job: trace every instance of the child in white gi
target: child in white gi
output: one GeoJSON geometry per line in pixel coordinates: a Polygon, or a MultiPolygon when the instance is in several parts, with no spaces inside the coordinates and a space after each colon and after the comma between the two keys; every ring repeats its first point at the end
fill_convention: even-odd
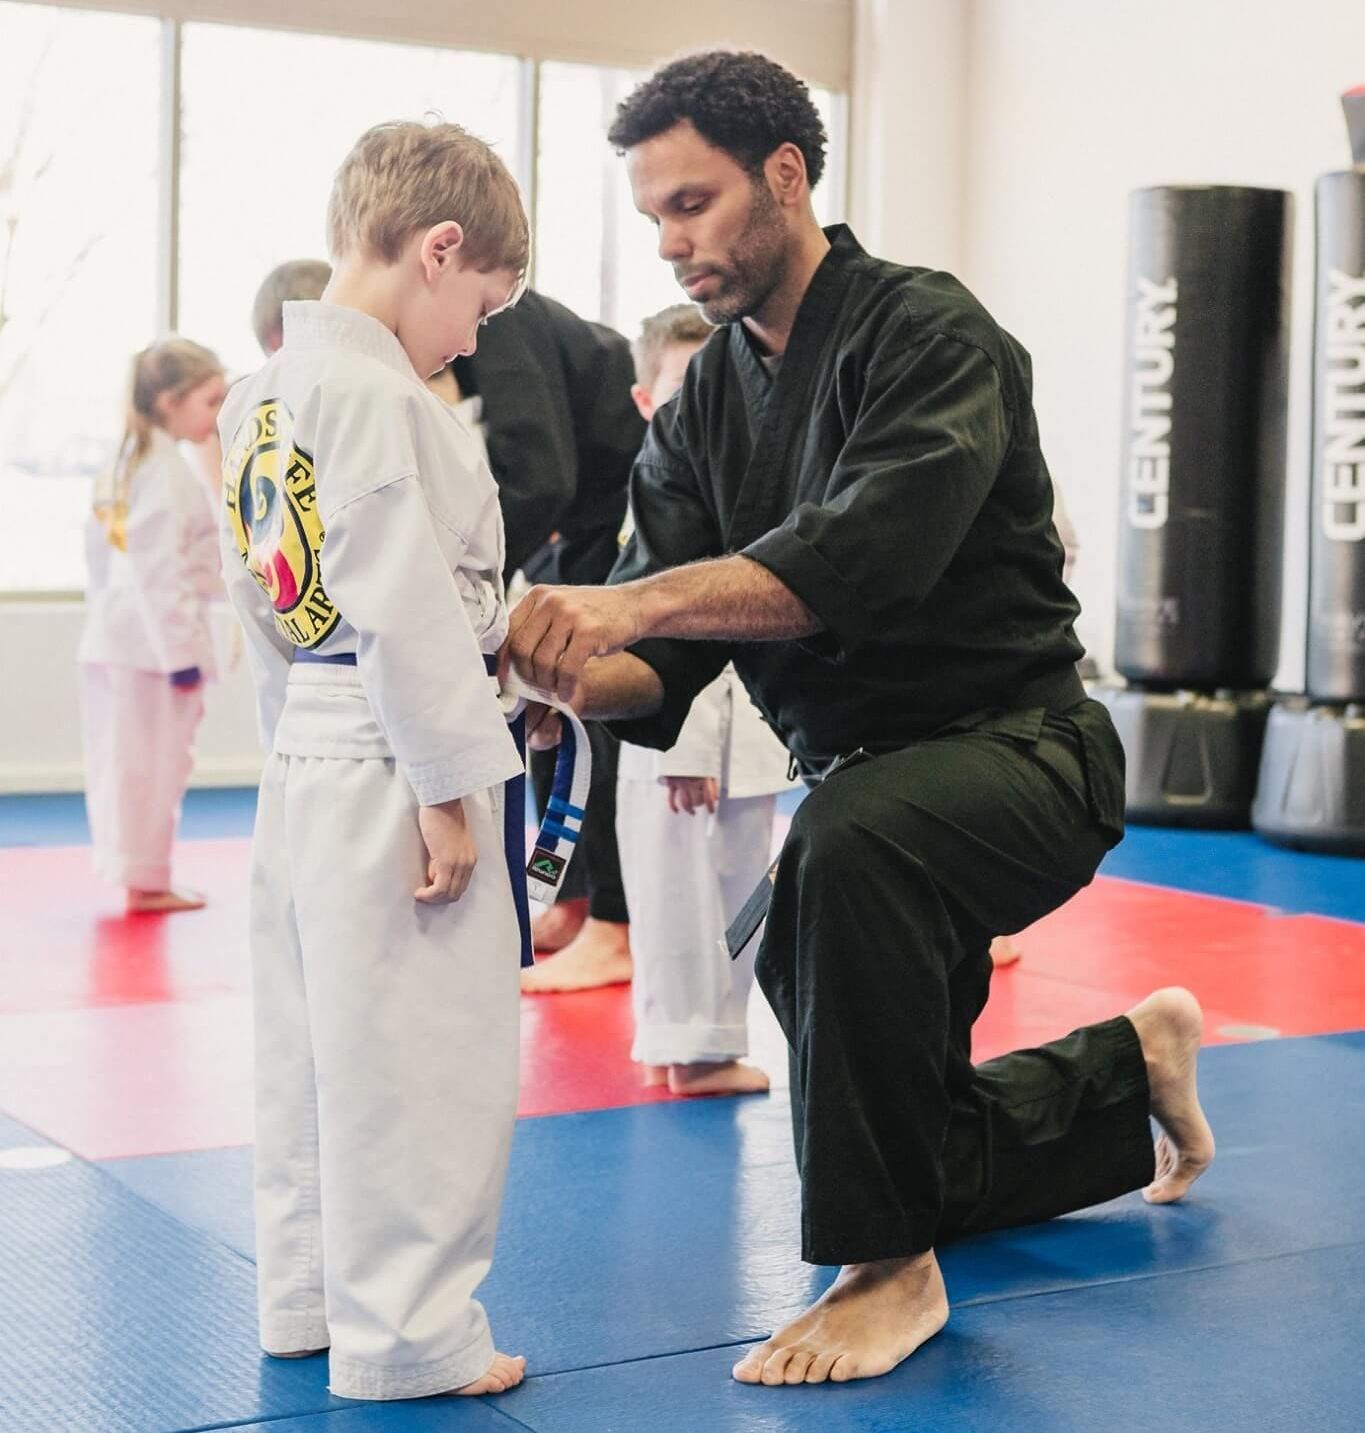
{"type": "Polygon", "coordinates": [[[476,1289],[490,1268],[517,1098],[519,926],[503,845],[503,783],[524,770],[485,665],[507,632],[499,495],[475,440],[422,381],[457,354],[473,352],[479,325],[515,298],[529,259],[528,224],[513,180],[489,147],[452,124],[395,123],[367,131],[337,171],[327,216],[334,275],[321,301],[285,304],[283,348],[231,393],[223,409],[225,570],[230,597],[246,628],[268,758],[261,785],[253,855],[251,925],[256,1017],[256,1215],[260,1338],[267,1354],[298,1357],[330,1347],[330,1389],[342,1397],[376,1399],[498,1392],[521,1381],[525,1361],[497,1353],[476,1289]]]}
{"type": "MultiPolygon", "coordinates": [[[[632,1058],[647,1065],[647,1081],[687,1095],[757,1092],[769,1087],[766,1073],[741,1061],[748,1049],[746,1010],[757,940],[733,963],[720,945],[727,926],[768,868],[776,794],[790,786],[788,754],[761,718],[732,666],[696,698],[675,746],[665,753],[622,744],[618,772],[617,827],[623,879],[632,917],[634,1040],[632,1058]]],[[[637,381],[631,392],[645,420],[678,391],[690,359],[712,330],[694,307],[683,303],[647,319],[634,348],[637,381]]]]}
{"type": "Polygon", "coordinates": [[[180,808],[192,765],[192,741],[204,711],[202,684],[215,673],[208,605],[220,591],[217,525],[200,479],[176,444],[202,442],[213,433],[226,386],[216,355],[184,338],[172,338],[146,348],[133,359],[125,430],[112,471],[98,485],[86,536],[88,574],[84,627],[78,651],[87,803],[97,873],[126,889],[127,909],[134,912],[189,910],[204,905],[203,896],[171,887],[171,855],[180,808]]]}

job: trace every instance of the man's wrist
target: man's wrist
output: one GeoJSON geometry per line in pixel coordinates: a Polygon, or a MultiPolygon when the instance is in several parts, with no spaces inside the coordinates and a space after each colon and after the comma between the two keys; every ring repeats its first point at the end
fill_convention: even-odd
{"type": "Polygon", "coordinates": [[[668,580],[672,573],[663,573],[630,583],[628,587],[634,600],[636,620],[636,633],[631,643],[657,636],[673,614],[677,605],[670,594],[668,580]]]}

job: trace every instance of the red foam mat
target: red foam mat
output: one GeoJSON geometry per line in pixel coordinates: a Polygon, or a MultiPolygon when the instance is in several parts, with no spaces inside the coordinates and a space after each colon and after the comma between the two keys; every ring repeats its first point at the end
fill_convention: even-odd
{"type": "MultiPolygon", "coordinates": [[[[83,1155],[99,1158],[244,1144],[251,1140],[249,985],[244,939],[245,841],[186,843],[178,851],[177,876],[211,896],[206,911],[163,917],[122,917],[115,895],[92,883],[86,849],[0,850],[0,1109],[83,1155]]],[[[1189,984],[1205,1003],[1211,1040],[1234,1038],[1251,1026],[1290,1035],[1365,1027],[1365,926],[1311,916],[1281,917],[1256,906],[1103,878],[1073,902],[1021,936],[1023,963],[997,975],[991,1001],[977,1029],[977,1058],[1042,1041],[1122,1010],[1158,984],[1189,984]]],[[[644,1087],[628,1056],[631,1028],[628,988],[574,995],[524,998],[521,1114],[543,1115],[671,1098],[644,1087]]],[[[785,1075],[781,1037],[768,1017],[755,1020],[755,1056],[781,1084],[785,1075]]]]}

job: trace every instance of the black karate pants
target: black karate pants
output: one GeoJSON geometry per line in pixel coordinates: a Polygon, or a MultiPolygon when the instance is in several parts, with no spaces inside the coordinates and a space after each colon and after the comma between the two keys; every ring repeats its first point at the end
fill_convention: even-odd
{"type": "Polygon", "coordinates": [[[810,793],[797,812],[779,863],[757,974],[790,1043],[795,1151],[802,1181],[802,1255],[809,1263],[838,1264],[912,1255],[964,1234],[1038,1221],[1115,1197],[1149,1182],[1154,1167],[1145,1066],[1133,1026],[1122,1016],[1041,1047],[972,1066],[971,1029],[989,994],[991,936],[1017,931],[1060,905],[1087,883],[1122,829],[1123,753],[1104,707],[1087,700],[1059,715],[1040,711],[984,714],[904,750],[843,767],[810,793]]]}
{"type": "MultiPolygon", "coordinates": [[[[600,920],[626,924],[629,918],[620,866],[615,817],[619,743],[601,723],[585,722],[591,748],[592,774],[577,851],[556,899],[588,897],[590,916],[600,920]]],[[[531,752],[530,770],[537,811],[543,817],[551,790],[557,749],[531,752]]]]}

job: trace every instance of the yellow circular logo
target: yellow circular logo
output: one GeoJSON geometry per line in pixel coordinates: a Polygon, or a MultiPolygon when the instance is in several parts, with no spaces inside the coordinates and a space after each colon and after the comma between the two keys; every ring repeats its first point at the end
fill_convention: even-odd
{"type": "Polygon", "coordinates": [[[250,573],[271,599],[276,626],[286,640],[307,650],[319,646],[336,627],[341,616],[327,596],[321,580],[320,556],[325,534],[317,508],[313,458],[292,442],[293,416],[280,400],[270,398],[259,403],[238,428],[224,463],[224,500],[239,554],[250,573]]]}

